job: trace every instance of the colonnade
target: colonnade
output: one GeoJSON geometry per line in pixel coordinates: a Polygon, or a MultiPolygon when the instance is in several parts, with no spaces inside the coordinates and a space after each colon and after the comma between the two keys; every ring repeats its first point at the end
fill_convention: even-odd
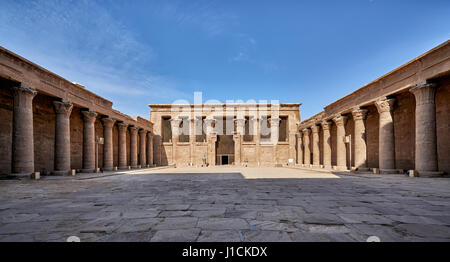
{"type": "MultiPolygon", "coordinates": [[[[103,165],[102,169],[107,171],[115,169],[113,165],[113,127],[116,122],[119,133],[119,142],[118,146],[119,156],[119,168],[124,169],[142,167],[153,165],[153,135],[150,131],[120,122],[106,115],[101,115],[96,112],[87,109],[82,111],[83,121],[83,137],[82,172],[94,172],[96,167],[96,155],[95,144],[100,141],[96,141],[95,128],[95,120],[100,119],[103,125],[103,135],[104,139],[103,154],[103,165]],[[130,129],[130,164],[128,164],[127,157],[126,131],[130,129]],[[138,131],[140,136],[140,144],[138,149],[137,140],[138,131]],[[140,157],[138,161],[138,151],[140,157]]],[[[35,172],[34,164],[33,99],[36,95],[37,91],[23,85],[12,87],[13,99],[13,117],[12,148],[12,173],[17,174],[29,174],[35,172]]],[[[62,175],[69,174],[71,170],[70,117],[74,105],[68,101],[55,100],[53,103],[56,115],[55,132],[54,169],[52,173],[56,175],[62,175]]]]}
{"type": "MultiPolygon", "coordinates": [[[[358,170],[369,170],[367,159],[366,120],[368,109],[357,107],[346,114],[338,114],[316,122],[309,126],[303,126],[297,136],[297,164],[309,167],[319,167],[338,170],[347,170],[347,165],[346,138],[345,126],[350,113],[354,122],[354,167],[358,170]],[[336,137],[332,138],[335,142],[336,165],[331,165],[332,140],[330,131],[333,123],[336,127],[336,137]],[[319,147],[320,129],[322,129],[322,147],[319,147]],[[312,143],[308,140],[312,131],[312,143]],[[322,162],[319,161],[322,152],[322,162]]],[[[409,90],[415,97],[415,170],[422,176],[431,176],[441,174],[438,171],[436,125],[436,107],[435,102],[436,84],[430,83],[424,83],[415,86],[409,90]]],[[[384,97],[373,102],[379,115],[378,145],[379,157],[379,172],[384,173],[393,173],[397,172],[395,161],[395,141],[393,112],[396,101],[395,97],[384,97]]]]}

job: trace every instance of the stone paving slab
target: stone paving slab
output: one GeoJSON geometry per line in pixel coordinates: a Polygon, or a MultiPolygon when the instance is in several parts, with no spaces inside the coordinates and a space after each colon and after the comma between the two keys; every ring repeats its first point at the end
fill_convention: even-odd
{"type": "Polygon", "coordinates": [[[366,241],[369,236],[377,236],[383,241],[450,241],[450,178],[411,178],[400,175],[360,175],[336,174],[299,169],[275,168],[259,168],[215,167],[211,168],[167,168],[124,171],[105,175],[88,174],[72,177],[44,177],[40,181],[24,180],[0,180],[0,241],[65,241],[70,236],[78,236],[83,241],[203,241],[207,242],[222,241],[238,242],[245,241],[366,241]]]}

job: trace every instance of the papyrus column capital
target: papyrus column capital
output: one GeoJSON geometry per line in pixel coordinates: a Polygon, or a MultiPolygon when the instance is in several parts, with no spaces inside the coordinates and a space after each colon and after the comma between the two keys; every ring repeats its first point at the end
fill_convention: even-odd
{"type": "Polygon", "coordinates": [[[382,98],[375,101],[375,105],[379,113],[390,112],[392,113],[395,102],[395,98],[382,98]]]}

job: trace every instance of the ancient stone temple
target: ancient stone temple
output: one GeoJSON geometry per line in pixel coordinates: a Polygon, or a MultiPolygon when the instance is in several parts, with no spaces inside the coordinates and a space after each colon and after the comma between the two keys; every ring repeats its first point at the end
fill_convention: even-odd
{"type": "Polygon", "coordinates": [[[418,176],[436,176],[450,172],[450,40],[344,97],[325,107],[323,111],[300,123],[298,131],[298,164],[305,167],[315,167],[339,170],[352,170],[366,171],[370,169],[383,173],[402,173],[409,170],[418,176]]]}
{"type": "Polygon", "coordinates": [[[132,118],[113,109],[111,102],[87,90],[79,84],[72,83],[53,73],[1,47],[0,49],[0,174],[22,174],[27,175],[34,172],[45,174],[65,175],[77,170],[81,172],[93,172],[96,167],[105,170],[112,170],[116,168],[142,167],[153,164],[151,149],[152,145],[152,123],[140,117],[132,118]]]}
{"type": "Polygon", "coordinates": [[[73,174],[74,170],[84,172],[135,168],[153,166],[209,166],[224,165],[249,166],[291,166],[342,171],[370,172],[391,174],[407,172],[414,176],[437,176],[450,173],[450,40],[327,106],[319,114],[301,122],[299,103],[173,104],[150,104],[150,120],[128,116],[113,109],[111,102],[89,91],[79,84],[73,83],[5,49],[0,47],[0,174],[29,174],[35,172],[59,175],[73,174]]]}
{"type": "Polygon", "coordinates": [[[209,104],[189,105],[151,104],[150,120],[154,125],[154,160],[156,165],[197,166],[231,165],[246,166],[294,166],[296,161],[296,132],[300,119],[299,104],[282,104],[278,105],[262,103],[252,104],[209,104]]]}

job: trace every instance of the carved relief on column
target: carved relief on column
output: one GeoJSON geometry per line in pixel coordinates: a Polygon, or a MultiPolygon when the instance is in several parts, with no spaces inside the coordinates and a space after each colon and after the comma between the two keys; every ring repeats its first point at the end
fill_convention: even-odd
{"type": "Polygon", "coordinates": [[[323,132],[323,162],[324,168],[330,169],[332,168],[331,159],[331,133],[330,133],[332,122],[328,121],[323,121],[321,124],[323,132]]]}
{"type": "Polygon", "coordinates": [[[441,174],[438,170],[437,147],[436,124],[436,112],[435,97],[437,86],[436,84],[429,83],[425,83],[416,86],[409,91],[414,94],[416,103],[415,120],[415,170],[417,170],[420,176],[437,176],[441,174]]]}
{"type": "Polygon", "coordinates": [[[139,154],[139,163],[143,169],[144,168],[147,166],[146,146],[146,143],[147,131],[143,129],[140,129],[139,132],[140,139],[139,154]]]}
{"type": "Polygon", "coordinates": [[[56,115],[55,138],[55,169],[52,173],[55,175],[67,175],[71,169],[70,154],[70,117],[73,107],[73,103],[68,102],[53,101],[54,106],[56,115]]]}
{"type": "Polygon", "coordinates": [[[21,174],[30,174],[34,172],[34,150],[33,127],[33,106],[32,102],[37,93],[37,91],[31,88],[21,85],[22,86],[12,88],[13,94],[13,131],[12,135],[13,139],[12,144],[12,173],[21,174]]]}
{"type": "Polygon", "coordinates": [[[352,111],[352,114],[354,122],[354,132],[355,140],[354,150],[355,150],[354,154],[354,158],[355,166],[359,171],[363,170],[368,171],[367,164],[367,152],[366,135],[365,120],[367,116],[368,110],[362,109],[357,108],[352,111]]]}
{"type": "Polygon", "coordinates": [[[275,161],[275,165],[280,164],[279,161],[279,159],[277,147],[279,136],[279,128],[280,118],[276,117],[271,117],[270,120],[270,128],[271,132],[270,141],[273,146],[273,154],[272,152],[274,163],[275,161]]]}
{"type": "Polygon", "coordinates": [[[235,145],[235,165],[240,166],[242,161],[241,160],[242,140],[244,138],[242,138],[245,133],[245,119],[243,118],[238,118],[234,120],[236,127],[236,131],[233,137],[235,145]]]}
{"type": "Polygon", "coordinates": [[[181,131],[180,129],[180,125],[182,121],[182,119],[178,118],[172,118],[170,121],[172,133],[172,163],[170,164],[176,165],[176,158],[177,144],[179,140],[179,136],[181,131]]]}
{"type": "Polygon", "coordinates": [[[381,172],[389,172],[395,171],[395,150],[394,129],[393,116],[392,112],[394,107],[395,99],[382,98],[376,101],[375,104],[379,113],[379,167],[381,172]]]}
{"type": "Polygon", "coordinates": [[[311,128],[313,136],[312,146],[313,152],[313,167],[318,168],[316,167],[320,167],[320,150],[319,135],[320,127],[316,125],[315,125],[311,127],[311,128]]]}
{"type": "Polygon", "coordinates": [[[113,170],[113,128],[115,121],[113,118],[108,117],[100,119],[102,120],[103,126],[104,145],[103,146],[103,170],[109,171],[113,170]]]}
{"type": "Polygon", "coordinates": [[[83,132],[83,166],[82,173],[89,173],[94,171],[95,167],[95,126],[94,124],[96,119],[97,113],[93,111],[82,111],[84,123],[83,132]]]}
{"type": "Polygon", "coordinates": [[[215,145],[217,138],[217,134],[213,133],[213,129],[215,124],[215,119],[214,119],[210,117],[206,117],[208,118],[204,119],[206,129],[207,145],[207,163],[210,165],[215,165],[215,145]]]}
{"type": "Polygon", "coordinates": [[[309,137],[312,129],[306,128],[302,130],[303,134],[303,138],[304,158],[304,163],[305,167],[310,167],[311,165],[311,158],[310,143],[310,139],[309,137]]]}
{"type": "Polygon", "coordinates": [[[337,127],[337,135],[336,139],[337,143],[336,153],[337,159],[337,164],[335,168],[338,170],[347,170],[346,161],[346,147],[344,139],[345,139],[345,125],[347,120],[346,116],[339,115],[335,117],[334,116],[333,121],[337,127]]]}
{"type": "Polygon", "coordinates": [[[137,168],[138,166],[138,156],[137,135],[139,128],[134,126],[130,126],[129,128],[130,132],[130,166],[133,168],[137,168]]]}
{"type": "Polygon", "coordinates": [[[153,136],[152,132],[148,132],[147,135],[147,155],[146,153],[147,159],[147,163],[151,168],[153,165],[153,136]]]}
{"type": "Polygon", "coordinates": [[[302,165],[303,165],[303,134],[304,133],[300,132],[298,133],[297,134],[297,164],[302,165]]]}
{"type": "Polygon", "coordinates": [[[118,123],[119,136],[118,139],[118,145],[119,165],[119,169],[128,169],[127,156],[126,136],[127,131],[128,127],[128,124],[122,123],[118,123]]]}
{"type": "Polygon", "coordinates": [[[195,128],[196,127],[195,118],[192,118],[188,121],[190,121],[189,128],[189,133],[190,151],[190,165],[193,166],[194,164],[195,146],[196,141],[195,128]]]}

